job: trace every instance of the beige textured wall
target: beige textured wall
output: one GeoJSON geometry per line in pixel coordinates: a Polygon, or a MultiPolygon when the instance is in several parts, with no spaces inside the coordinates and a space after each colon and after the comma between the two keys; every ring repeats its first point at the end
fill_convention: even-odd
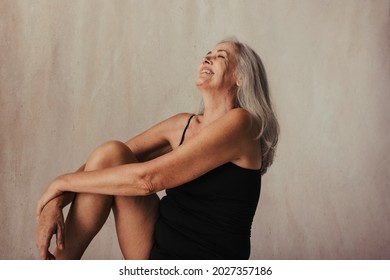
{"type": "MultiPolygon", "coordinates": [[[[90,151],[101,142],[112,139],[125,140],[172,114],[184,111],[195,112],[200,102],[194,83],[196,66],[202,56],[220,39],[233,35],[248,43],[260,53],[267,68],[275,106],[280,120],[282,134],[275,164],[264,177],[260,204],[254,221],[252,259],[390,259],[390,139],[388,130],[390,121],[390,59],[389,54],[390,2],[386,0],[365,1],[345,0],[234,1],[230,0],[206,1],[122,1],[0,0],[0,7],[0,187],[0,259],[33,259],[37,257],[33,235],[35,223],[34,210],[36,201],[47,184],[57,175],[74,170],[82,163],[90,151]]],[[[112,218],[93,243],[84,258],[112,259],[121,258],[117,243],[112,218]]]]}

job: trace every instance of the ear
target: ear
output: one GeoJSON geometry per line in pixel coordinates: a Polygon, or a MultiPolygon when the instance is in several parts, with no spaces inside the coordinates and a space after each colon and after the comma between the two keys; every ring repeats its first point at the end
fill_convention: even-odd
{"type": "Polygon", "coordinates": [[[236,82],[237,87],[239,87],[243,84],[242,83],[241,79],[237,79],[236,82]]]}

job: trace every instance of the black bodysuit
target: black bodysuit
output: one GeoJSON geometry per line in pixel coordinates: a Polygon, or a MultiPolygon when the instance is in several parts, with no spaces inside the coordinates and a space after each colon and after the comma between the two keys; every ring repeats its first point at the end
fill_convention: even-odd
{"type": "MultiPolygon", "coordinates": [[[[229,162],[214,169],[194,180],[175,188],[166,190],[166,195],[161,199],[159,207],[159,217],[156,223],[154,235],[154,244],[150,254],[150,259],[248,259],[250,254],[250,238],[252,221],[256,210],[260,194],[261,175],[259,170],[246,169],[229,162]]],[[[183,132],[182,141],[192,116],[183,132]]]]}

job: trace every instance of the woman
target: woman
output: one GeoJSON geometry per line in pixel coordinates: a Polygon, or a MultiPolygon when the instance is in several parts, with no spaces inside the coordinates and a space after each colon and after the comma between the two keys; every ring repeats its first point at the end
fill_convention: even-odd
{"type": "Polygon", "coordinates": [[[250,254],[250,231],[260,192],[260,179],[272,162],[278,137],[278,124],[272,109],[265,72],[259,56],[248,46],[237,41],[222,41],[203,58],[198,68],[197,86],[202,94],[203,108],[200,115],[178,114],[160,123],[125,143],[113,141],[104,144],[91,153],[85,164],[77,172],[61,176],[52,182],[39,201],[37,208],[38,223],[36,236],[41,259],[79,259],[93,238],[105,223],[111,209],[113,209],[120,248],[125,259],[248,259],[250,254]],[[55,232],[57,240],[57,248],[53,256],[48,250],[50,239],[55,232]],[[62,208],[72,202],[65,225],[63,221],[62,208]],[[167,194],[160,202],[156,193],[165,189],[167,194]]]}

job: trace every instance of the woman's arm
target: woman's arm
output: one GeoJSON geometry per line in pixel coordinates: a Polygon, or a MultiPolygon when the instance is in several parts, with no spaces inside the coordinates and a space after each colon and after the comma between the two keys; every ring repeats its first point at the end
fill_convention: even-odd
{"type": "MultiPolygon", "coordinates": [[[[61,210],[66,206],[73,201],[74,197],[74,193],[70,192],[65,192],[61,194],[63,195],[58,196],[54,199],[50,201],[52,208],[60,209],[61,210]]],[[[75,173],[83,172],[85,168],[85,164],[84,164],[76,170],[75,173]]]]}
{"type": "MultiPolygon", "coordinates": [[[[126,143],[140,162],[152,159],[162,155],[172,150],[172,146],[178,145],[178,138],[187,121],[190,114],[178,114],[155,125],[144,132],[130,139],[126,143]]],[[[46,204],[38,203],[39,210],[37,213],[37,223],[35,235],[37,248],[39,249],[41,259],[54,259],[54,256],[48,250],[51,240],[54,234],[56,235],[56,244],[59,249],[64,248],[63,230],[64,232],[64,218],[62,210],[64,207],[73,201],[75,193],[73,192],[56,193],[56,197],[46,204]]],[[[84,163],[75,173],[83,172],[86,168],[84,163]]],[[[50,188],[47,190],[52,190],[55,188],[50,188]]],[[[51,185],[55,184],[54,181],[51,185]]]]}
{"type": "Polygon", "coordinates": [[[180,136],[188,120],[191,115],[186,113],[182,113],[173,116],[155,125],[138,135],[132,138],[125,143],[137,158],[139,162],[149,161],[169,152],[179,145],[180,136]]]}
{"type": "MultiPolygon", "coordinates": [[[[51,240],[54,234],[56,235],[56,241],[57,247],[61,250],[64,246],[64,236],[63,232],[65,226],[63,213],[62,209],[71,202],[73,201],[74,197],[74,193],[70,192],[66,192],[50,201],[42,210],[41,214],[37,220],[37,224],[35,232],[36,245],[39,251],[40,255],[40,259],[46,260],[47,259],[55,259],[55,257],[49,252],[49,248],[51,240]]],[[[84,171],[85,165],[84,163],[75,173],[84,171]]]]}
{"type": "Polygon", "coordinates": [[[171,152],[147,162],[129,164],[102,170],[64,175],[57,178],[50,186],[39,202],[37,210],[37,215],[46,203],[63,192],[67,191],[92,193],[123,196],[142,196],[158,192],[162,190],[175,187],[192,180],[217,167],[227,162],[238,160],[243,156],[243,151],[249,150],[244,146],[253,144],[253,134],[251,116],[244,109],[235,109],[228,112],[222,117],[203,129],[196,137],[171,152]]]}

